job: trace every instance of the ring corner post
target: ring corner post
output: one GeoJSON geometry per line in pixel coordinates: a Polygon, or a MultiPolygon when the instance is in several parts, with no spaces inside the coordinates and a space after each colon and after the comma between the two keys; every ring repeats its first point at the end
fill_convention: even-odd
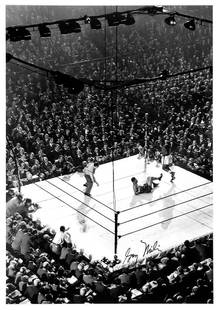
{"type": "Polygon", "coordinates": [[[115,230],[114,245],[114,254],[117,254],[118,238],[118,216],[119,212],[115,212],[114,214],[115,218],[115,230]]]}

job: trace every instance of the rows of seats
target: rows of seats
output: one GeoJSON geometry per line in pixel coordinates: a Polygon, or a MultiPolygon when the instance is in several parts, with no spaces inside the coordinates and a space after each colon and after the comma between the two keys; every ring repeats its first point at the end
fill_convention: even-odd
{"type": "MultiPolygon", "coordinates": [[[[176,164],[211,179],[213,174],[212,167],[212,75],[208,70],[134,87],[120,89],[115,92],[106,92],[87,87],[78,95],[70,94],[68,90],[55,84],[53,80],[48,80],[40,74],[32,72],[8,62],[7,67],[7,91],[6,95],[7,113],[7,186],[14,187],[17,183],[17,166],[23,184],[74,172],[81,169],[81,162],[92,156],[100,163],[133,155],[138,152],[138,143],[144,146],[145,128],[145,113],[148,113],[148,147],[151,158],[155,152],[161,150],[166,141],[170,142],[176,164]]],[[[118,47],[119,55],[117,62],[118,67],[116,71],[114,54],[115,46],[115,29],[107,26],[107,68],[105,73],[103,29],[96,32],[90,29],[89,25],[83,25],[81,33],[70,35],[62,35],[56,30],[49,39],[41,39],[35,31],[30,41],[11,42],[7,40],[7,51],[21,59],[79,77],[97,79],[113,79],[116,73],[120,80],[157,76],[165,69],[172,73],[211,65],[212,27],[197,27],[193,33],[179,23],[174,27],[167,26],[162,17],[136,16],[136,23],[128,27],[120,24],[118,33],[119,37],[118,47]]],[[[26,20],[41,22],[45,17],[57,20],[61,13],[66,17],[69,11],[52,7],[50,12],[43,12],[43,7],[25,7],[23,14],[17,14],[18,7],[8,9],[7,24],[11,25],[19,18],[19,24],[25,24],[26,20]]],[[[192,8],[194,15],[202,14],[200,8],[192,8]]],[[[210,8],[205,6],[205,16],[210,14],[210,8]]],[[[98,13],[103,9],[97,7],[92,12],[98,13]]],[[[78,7],[73,14],[81,12],[78,7]]],[[[81,8],[82,15],[86,8],[81,8]]]]}
{"type": "MultiPolygon", "coordinates": [[[[190,242],[186,240],[182,245],[149,257],[143,262],[138,261],[129,265],[122,263],[116,255],[112,261],[105,258],[93,260],[91,255],[87,256],[79,247],[76,240],[66,232],[64,226],[59,227],[66,235],[62,243],[58,245],[58,251],[56,244],[59,234],[48,227],[41,224],[39,220],[33,220],[30,212],[22,215],[17,211],[7,217],[7,259],[6,263],[7,277],[7,303],[126,303],[130,302],[143,303],[213,303],[213,235],[207,235],[190,242]]],[[[31,205],[28,210],[32,210],[31,205]]]]}
{"type": "MultiPolygon", "coordinates": [[[[21,181],[21,185],[82,170],[82,161],[92,157],[101,164],[116,159],[127,157],[137,153],[139,145],[143,146],[145,137],[145,113],[148,113],[147,134],[147,144],[151,161],[167,141],[170,145],[175,164],[210,179],[213,177],[212,165],[212,72],[206,70],[139,86],[113,91],[101,91],[85,86],[83,91],[77,95],[39,74],[8,62],[6,74],[7,140],[6,162],[7,170],[6,181],[8,189],[18,185],[18,171],[21,181]]],[[[186,240],[182,245],[148,258],[145,262],[127,266],[122,264],[117,256],[111,262],[106,258],[96,261],[86,256],[72,236],[57,246],[54,242],[60,234],[32,219],[31,215],[39,206],[20,196],[15,197],[10,189],[7,194],[7,255],[6,266],[7,274],[6,303],[134,303],[213,303],[213,235],[208,235],[193,241],[186,240]]],[[[166,25],[162,16],[137,16],[135,25],[129,26],[120,25],[117,29],[118,38],[117,59],[115,55],[116,45],[115,28],[106,27],[102,22],[102,30],[96,31],[90,29],[89,25],[82,25],[81,33],[70,35],[61,35],[57,30],[52,32],[51,38],[40,38],[36,30],[31,33],[32,37],[31,41],[7,42],[7,52],[23,60],[49,69],[61,71],[79,78],[128,80],[158,76],[165,70],[174,73],[211,65],[212,61],[212,30],[210,26],[196,25],[196,31],[189,31],[179,22],[174,28],[166,25]]],[[[105,7],[59,7],[21,6],[8,6],[6,10],[6,26],[29,24],[88,15],[105,14],[105,7]]],[[[184,10],[193,15],[211,19],[211,7],[182,7],[168,7],[173,10],[184,10]]]]}

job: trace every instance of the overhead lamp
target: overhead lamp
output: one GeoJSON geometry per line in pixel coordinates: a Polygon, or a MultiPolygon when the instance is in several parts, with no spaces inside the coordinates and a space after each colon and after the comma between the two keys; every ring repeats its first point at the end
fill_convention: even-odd
{"type": "Polygon", "coordinates": [[[77,33],[81,32],[81,29],[80,24],[73,20],[72,21],[68,21],[64,22],[64,21],[58,23],[58,26],[60,30],[61,34],[77,33]]]}
{"type": "Polygon", "coordinates": [[[116,13],[118,14],[118,18],[120,22],[120,24],[125,24],[125,23],[127,19],[128,18],[124,15],[120,13],[116,13]]]}
{"type": "Polygon", "coordinates": [[[97,18],[93,17],[92,16],[90,23],[91,29],[101,29],[101,23],[97,18]]]}
{"type": "Polygon", "coordinates": [[[176,25],[176,21],[174,17],[174,15],[171,15],[165,19],[165,23],[171,26],[175,26],[176,25]]]}
{"type": "Polygon", "coordinates": [[[107,15],[108,25],[111,26],[118,26],[120,24],[125,23],[126,19],[125,15],[123,15],[117,12],[110,14],[107,15]]]}
{"type": "Polygon", "coordinates": [[[99,20],[95,17],[93,17],[85,16],[85,22],[86,24],[90,24],[92,30],[93,29],[101,29],[101,24],[99,20]]]}
{"type": "Polygon", "coordinates": [[[126,20],[122,23],[126,25],[131,25],[135,24],[135,20],[133,16],[129,13],[128,13],[126,17],[126,20]]]}
{"type": "Polygon", "coordinates": [[[59,23],[58,24],[59,29],[61,33],[61,34],[65,34],[72,33],[72,31],[70,27],[69,23],[65,22],[61,22],[59,23]]]}
{"type": "Polygon", "coordinates": [[[191,20],[184,23],[184,27],[190,30],[194,31],[195,29],[195,23],[194,19],[191,20]]]}
{"type": "Polygon", "coordinates": [[[81,29],[80,24],[73,20],[74,21],[70,21],[70,27],[72,28],[72,32],[77,33],[81,32],[81,29]]]}
{"type": "Polygon", "coordinates": [[[49,37],[51,36],[51,32],[49,28],[46,26],[48,25],[42,24],[38,26],[39,34],[40,32],[40,37],[49,37]]]}
{"type": "Polygon", "coordinates": [[[8,36],[10,40],[11,41],[15,41],[13,42],[24,40],[31,40],[31,35],[29,31],[24,27],[12,27],[8,28],[8,36]]]}

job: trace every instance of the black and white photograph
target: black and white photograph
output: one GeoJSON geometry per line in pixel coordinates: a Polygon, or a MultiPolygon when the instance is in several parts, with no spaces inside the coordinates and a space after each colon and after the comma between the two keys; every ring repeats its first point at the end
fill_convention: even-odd
{"type": "Polygon", "coordinates": [[[1,6],[5,11],[5,39],[4,57],[5,95],[2,102],[5,107],[4,140],[5,175],[3,193],[6,197],[4,220],[2,226],[6,233],[5,254],[3,258],[5,279],[3,286],[5,304],[97,304],[214,304],[213,242],[214,232],[213,185],[213,59],[213,3],[207,2],[195,5],[187,2],[178,4],[144,3],[137,5],[133,2],[85,5],[73,2],[66,4],[61,2],[54,4],[12,3],[1,6]]]}

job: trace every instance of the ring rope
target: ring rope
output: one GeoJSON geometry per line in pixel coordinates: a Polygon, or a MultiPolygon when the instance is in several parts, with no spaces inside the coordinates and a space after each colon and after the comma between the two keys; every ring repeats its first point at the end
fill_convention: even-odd
{"type": "Polygon", "coordinates": [[[127,209],[125,209],[119,212],[121,213],[131,210],[135,208],[136,208],[152,203],[166,198],[182,193],[193,189],[196,188],[212,183],[213,182],[208,182],[201,184],[181,191],[180,191],[176,193],[170,194],[166,196],[158,198],[154,200],[144,203],[141,204],[136,206],[131,207],[127,209]]]}
{"type": "Polygon", "coordinates": [[[120,224],[125,224],[132,221],[139,219],[143,217],[149,216],[162,211],[169,209],[182,204],[195,200],[199,198],[201,198],[212,194],[214,192],[210,192],[210,193],[202,195],[202,196],[195,197],[185,201],[184,202],[180,202],[170,206],[166,207],[162,209],[151,212],[141,216],[139,216],[135,218],[127,220],[118,224],[122,225],[120,224]]]}
{"type": "Polygon", "coordinates": [[[125,234],[121,236],[119,236],[119,238],[135,233],[141,231],[152,227],[168,221],[173,219],[178,218],[185,215],[198,211],[205,208],[213,205],[212,203],[207,205],[194,210],[192,210],[188,212],[181,214],[177,216],[173,217],[170,218],[156,223],[145,227],[131,232],[125,234]]]}
{"type": "Polygon", "coordinates": [[[69,193],[65,191],[56,185],[51,182],[47,180],[46,181],[46,182],[57,188],[74,199],[78,201],[88,207],[94,211],[107,219],[113,223],[114,223],[114,221],[105,215],[95,209],[91,207],[87,204],[79,199],[75,197],[69,193]]]}
{"type": "Polygon", "coordinates": [[[73,207],[69,204],[64,201],[55,195],[51,193],[47,190],[42,187],[36,183],[34,185],[38,186],[40,188],[51,195],[52,196],[59,200],[68,206],[73,209],[77,212],[81,214],[86,217],[92,221],[96,224],[100,226],[106,230],[114,235],[114,232],[113,232],[99,223],[94,220],[88,216],[84,214],[78,210],[73,207]]]}
{"type": "MultiPolygon", "coordinates": [[[[83,193],[83,191],[73,185],[59,177],[57,178],[59,179],[67,184],[72,187],[76,189],[82,193],[83,193]]],[[[100,201],[93,197],[89,197],[94,200],[100,204],[104,205],[106,207],[112,211],[115,212],[114,209],[113,209],[100,201]]]]}

